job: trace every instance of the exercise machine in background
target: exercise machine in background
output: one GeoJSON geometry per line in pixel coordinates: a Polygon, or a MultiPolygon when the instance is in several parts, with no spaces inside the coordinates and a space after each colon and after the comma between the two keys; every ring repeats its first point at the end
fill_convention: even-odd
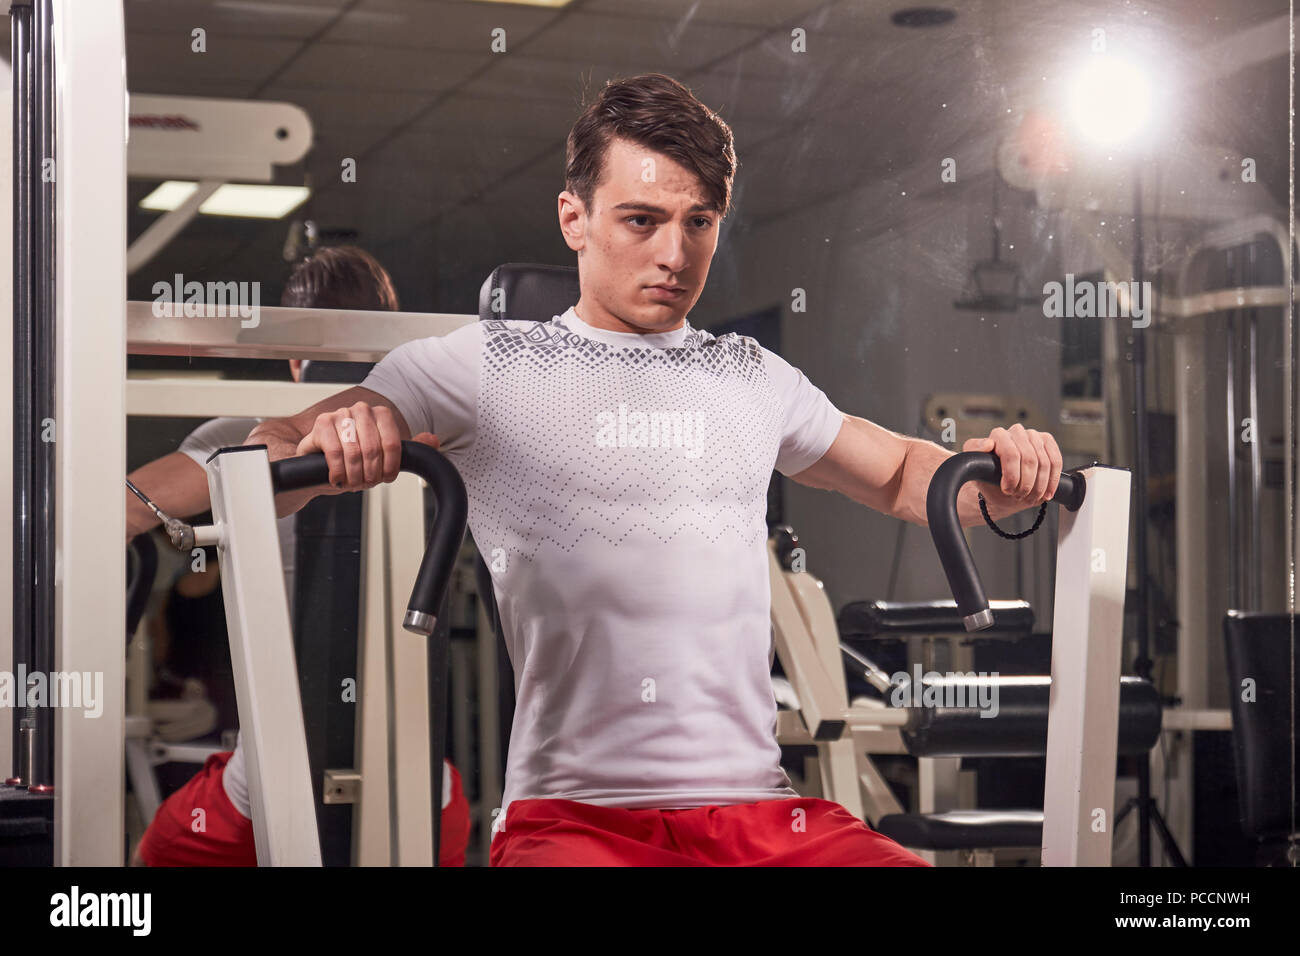
{"type": "MultiPolygon", "coordinates": [[[[1110,865],[1117,751],[1145,753],[1160,735],[1160,698],[1148,681],[1121,678],[1121,649],[1128,541],[1129,473],[1097,464],[1077,473],[1063,475],[1055,500],[1063,506],[1058,542],[1051,676],[1040,678],[947,676],[939,692],[961,684],[961,700],[974,701],[979,683],[998,696],[999,716],[985,720],[977,707],[886,706],[880,702],[847,702],[843,669],[845,660],[882,692],[892,688],[889,678],[858,647],[843,647],[820,582],[793,567],[790,533],[781,531],[769,544],[776,650],[797,699],[797,709],[780,714],[778,740],[783,744],[813,744],[818,748],[822,794],[856,811],[889,837],[927,853],[963,849],[979,863],[991,863],[995,847],[1036,845],[1044,865],[1110,865]],[[902,750],[926,760],[946,756],[1045,754],[1048,763],[1043,808],[1015,812],[974,810],[903,813],[867,754],[902,750]]],[[[946,461],[932,478],[926,516],[955,600],[906,605],[875,602],[858,620],[859,636],[1020,630],[1031,617],[1024,602],[988,602],[957,518],[956,497],[968,481],[1000,482],[1000,469],[994,455],[962,452],[946,461]]]]}

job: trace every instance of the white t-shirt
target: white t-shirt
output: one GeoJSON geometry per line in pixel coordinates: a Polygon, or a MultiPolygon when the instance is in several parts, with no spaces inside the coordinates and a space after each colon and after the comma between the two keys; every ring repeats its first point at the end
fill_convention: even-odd
{"type": "Polygon", "coordinates": [[[679,808],[793,797],[775,738],[776,707],[770,673],[770,587],[766,543],[766,494],[773,468],[793,476],[817,462],[837,436],[844,417],[798,370],[748,336],[714,335],[691,327],[650,335],[595,330],[570,310],[546,323],[491,320],[402,345],[380,362],[362,384],[392,401],[414,434],[432,430],[465,482],[470,500],[469,526],[491,572],[517,695],[503,799],[556,798],[627,808],[679,808]]]}
{"type": "MultiPolygon", "coordinates": [[[[178,449],[206,469],[207,459],[220,448],[243,445],[248,435],[263,419],[257,418],[218,418],[204,423],[183,440],[178,449]]],[[[223,788],[234,806],[244,816],[251,819],[251,805],[248,790],[245,761],[241,735],[237,740],[235,749],[223,772],[223,788]]],[[[295,514],[277,519],[277,525],[291,623],[294,614],[293,597],[295,554],[295,514]]],[[[449,762],[443,776],[442,807],[447,807],[451,797],[451,774],[449,762]]]]}

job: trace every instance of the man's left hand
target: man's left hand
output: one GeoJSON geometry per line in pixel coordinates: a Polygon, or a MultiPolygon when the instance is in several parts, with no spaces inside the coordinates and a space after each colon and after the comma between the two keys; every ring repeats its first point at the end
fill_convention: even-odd
{"type": "Polygon", "coordinates": [[[1015,500],[1023,507],[1031,507],[1052,499],[1058,487],[1063,463],[1062,456],[1056,441],[1049,433],[1024,428],[1019,422],[1007,429],[999,427],[992,430],[988,438],[968,439],[963,446],[964,452],[992,452],[1001,464],[1001,490],[1007,497],[1015,500]]]}

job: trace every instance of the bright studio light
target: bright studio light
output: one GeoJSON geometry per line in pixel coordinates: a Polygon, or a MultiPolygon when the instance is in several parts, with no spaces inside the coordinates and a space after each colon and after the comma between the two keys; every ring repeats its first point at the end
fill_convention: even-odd
{"type": "MultiPolygon", "coordinates": [[[[199,208],[200,214],[252,218],[276,219],[285,217],[309,197],[310,191],[305,187],[250,184],[223,184],[199,208]]],[[[140,202],[140,208],[157,211],[168,211],[177,207],[192,195],[197,188],[196,182],[165,181],[140,202]]]]}
{"type": "Polygon", "coordinates": [[[1149,118],[1151,94],[1149,81],[1145,74],[1130,62],[1105,54],[1095,54],[1089,58],[1073,79],[1069,88],[1069,111],[1074,121],[1089,140],[1099,145],[1117,145],[1130,139],[1143,128],[1149,118]]]}

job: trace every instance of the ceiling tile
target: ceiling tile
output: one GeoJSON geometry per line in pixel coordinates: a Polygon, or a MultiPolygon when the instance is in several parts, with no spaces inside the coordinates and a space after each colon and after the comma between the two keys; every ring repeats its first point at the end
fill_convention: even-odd
{"type": "Polygon", "coordinates": [[[275,85],[331,89],[363,89],[376,92],[401,91],[433,92],[457,85],[489,62],[487,53],[436,52],[418,48],[385,47],[320,42],[312,45],[275,77],[275,85]]]}
{"type": "Polygon", "coordinates": [[[188,42],[191,30],[202,27],[206,32],[210,47],[223,36],[308,38],[323,28],[347,5],[348,0],[124,0],[124,15],[126,31],[179,35],[188,42]]]}
{"type": "Polygon", "coordinates": [[[522,5],[490,3],[440,2],[436,0],[363,0],[341,17],[322,38],[329,42],[394,46],[417,46],[421,48],[476,53],[491,52],[495,29],[503,29],[507,52],[522,43],[544,26],[565,16],[564,12],[522,5]]]}
{"type": "Polygon", "coordinates": [[[533,58],[521,53],[495,58],[490,69],[463,86],[465,92],[480,96],[557,100],[575,107],[575,119],[584,96],[594,97],[609,79],[641,72],[616,61],[570,61],[533,58]]]}
{"type": "Polygon", "coordinates": [[[223,37],[209,39],[206,53],[192,52],[188,36],[130,33],[126,37],[127,84],[129,89],[144,91],[184,90],[186,83],[192,78],[197,82],[240,80],[254,87],[274,72],[288,58],[302,47],[296,40],[241,37],[236,40],[223,37]]]}
{"type": "Polygon", "coordinates": [[[579,108],[560,99],[552,100],[526,99],[513,94],[493,95],[479,95],[457,90],[454,94],[441,100],[434,108],[423,113],[414,125],[417,129],[429,132],[464,134],[486,129],[496,132],[510,132],[525,136],[551,136],[558,140],[563,140],[580,112],[579,108]]]}
{"type": "Polygon", "coordinates": [[[139,85],[128,83],[128,92],[135,94],[184,96],[189,97],[207,97],[233,99],[248,99],[257,85],[252,81],[233,78],[203,77],[188,75],[183,77],[157,78],[151,81],[141,81],[139,85]]]}
{"type": "Polygon", "coordinates": [[[436,99],[436,94],[419,92],[380,91],[362,87],[335,89],[295,86],[276,82],[263,90],[258,99],[289,102],[303,108],[311,118],[314,126],[318,130],[349,128],[360,125],[390,127],[404,123],[417,115],[436,99]]]}
{"type": "Polygon", "coordinates": [[[583,7],[585,11],[614,14],[625,13],[631,8],[634,15],[642,15],[650,8],[661,17],[675,23],[707,22],[736,24],[767,29],[775,28],[807,15],[825,5],[828,0],[656,0],[652,5],[640,4],[629,4],[624,0],[588,0],[583,7]]]}
{"type": "Polygon", "coordinates": [[[753,42],[764,35],[764,30],[702,21],[679,23],[660,18],[613,16],[576,11],[572,16],[549,26],[527,42],[524,52],[529,56],[582,62],[591,59],[624,63],[629,71],[671,73],[709,63],[732,50],[753,42]]]}

